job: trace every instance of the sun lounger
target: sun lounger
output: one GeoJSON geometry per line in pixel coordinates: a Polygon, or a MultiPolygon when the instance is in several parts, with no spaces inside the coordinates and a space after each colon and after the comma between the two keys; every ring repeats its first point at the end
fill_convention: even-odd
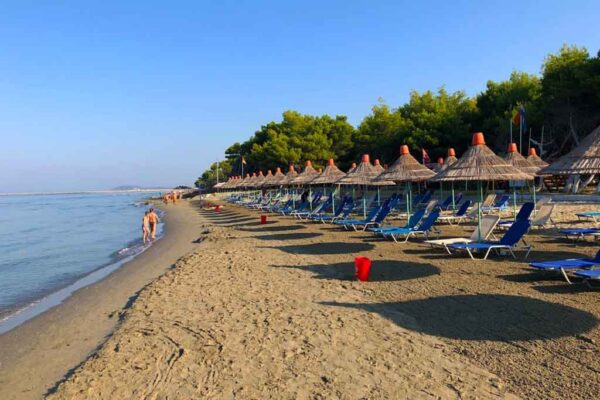
{"type": "Polygon", "coordinates": [[[594,223],[597,223],[599,218],[600,218],[600,212],[583,212],[579,213],[575,213],[579,220],[583,220],[581,219],[587,220],[591,219],[594,223]]]}
{"type": "Polygon", "coordinates": [[[580,270],[575,272],[574,271],[574,275],[578,277],[583,279],[583,280],[588,286],[592,288],[596,289],[600,286],[595,285],[590,282],[596,282],[600,281],[600,270],[580,270]]]}
{"type": "Polygon", "coordinates": [[[410,237],[415,236],[419,234],[423,235],[427,239],[431,231],[439,235],[439,230],[433,227],[439,216],[440,212],[439,210],[434,210],[414,228],[398,228],[394,230],[386,231],[380,233],[385,237],[390,237],[397,243],[399,242],[398,239],[403,237],[406,243],[410,237]]]}
{"type": "Polygon", "coordinates": [[[424,241],[433,247],[443,247],[450,255],[452,251],[447,247],[452,244],[463,243],[472,243],[487,239],[491,235],[499,220],[499,216],[493,215],[487,215],[482,217],[480,231],[477,227],[469,238],[451,238],[432,240],[424,241]]]}
{"type": "Polygon", "coordinates": [[[424,216],[426,210],[422,209],[417,211],[413,214],[412,214],[406,225],[401,227],[397,226],[370,228],[368,230],[376,234],[382,234],[389,231],[393,231],[399,229],[411,229],[416,227],[424,216]]]}
{"type": "Polygon", "coordinates": [[[345,219],[332,222],[336,225],[342,226],[346,229],[353,226],[354,225],[364,224],[373,221],[379,212],[380,210],[381,212],[382,207],[378,207],[370,211],[370,212],[365,219],[345,219]]]}
{"type": "Polygon", "coordinates": [[[492,206],[494,203],[495,198],[496,200],[497,195],[492,193],[490,194],[488,194],[481,204],[481,207],[484,208],[492,206]]]}
{"type": "MultiPolygon", "coordinates": [[[[515,220],[525,219],[528,220],[533,212],[534,208],[534,202],[525,202],[521,207],[519,211],[515,217],[515,220]]],[[[508,229],[515,221],[511,219],[506,219],[508,220],[503,220],[498,223],[498,227],[508,229]]]]}
{"type": "Polygon", "coordinates": [[[594,258],[577,258],[558,260],[538,262],[529,263],[529,266],[538,270],[545,271],[553,271],[560,272],[568,283],[571,283],[567,272],[590,269],[594,267],[600,266],[600,252],[599,250],[594,258]]]}
{"type": "MultiPolygon", "coordinates": [[[[450,195],[440,204],[438,205],[442,211],[445,211],[452,207],[453,203],[452,195],[450,195]]],[[[454,205],[458,205],[462,200],[463,195],[461,194],[463,193],[458,193],[454,198],[454,205]]]]}
{"type": "Polygon", "coordinates": [[[545,228],[549,224],[555,228],[557,227],[556,223],[552,219],[552,214],[555,208],[555,204],[550,204],[546,203],[541,207],[539,209],[531,221],[531,228],[545,228]]]}
{"type": "Polygon", "coordinates": [[[448,215],[440,216],[438,220],[441,222],[447,222],[452,225],[456,220],[459,225],[466,217],[467,211],[471,204],[471,200],[465,200],[459,207],[453,215],[448,215]]]}
{"type": "Polygon", "coordinates": [[[584,240],[586,236],[592,236],[600,234],[600,228],[566,228],[559,231],[560,233],[564,234],[567,239],[572,239],[575,241],[580,240],[584,240]]]}
{"type": "MultiPolygon", "coordinates": [[[[528,230],[530,225],[529,221],[525,220],[517,220],[507,231],[503,237],[498,241],[494,241],[470,243],[462,243],[452,244],[448,246],[450,250],[466,250],[471,258],[474,260],[473,251],[485,251],[484,260],[486,260],[492,250],[493,250],[499,253],[499,250],[506,250],[515,258],[514,250],[528,230]]],[[[524,249],[527,249],[526,258],[528,256],[531,250],[531,246],[526,244],[524,249]]]]}
{"type": "Polygon", "coordinates": [[[482,209],[483,212],[492,212],[505,210],[507,208],[509,199],[510,199],[510,196],[505,194],[495,201],[493,205],[489,206],[483,206],[482,209]]]}

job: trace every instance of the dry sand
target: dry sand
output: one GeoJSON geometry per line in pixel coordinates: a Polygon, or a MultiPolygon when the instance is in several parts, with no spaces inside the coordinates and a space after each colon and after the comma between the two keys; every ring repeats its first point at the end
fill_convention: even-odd
{"type": "MultiPolygon", "coordinates": [[[[196,252],[179,259],[174,268],[143,289],[110,338],[63,382],[49,398],[157,399],[220,398],[242,399],[323,398],[361,399],[396,398],[596,398],[600,380],[600,339],[598,294],[582,285],[569,286],[555,277],[531,273],[523,261],[496,257],[486,262],[432,251],[416,241],[401,245],[373,238],[370,234],[349,232],[318,224],[301,224],[288,217],[270,217],[270,224],[258,225],[258,213],[227,205],[223,212],[197,211],[205,226],[197,231],[203,242],[196,252]],[[374,260],[370,283],[353,282],[353,256],[364,255],[374,260]]],[[[529,259],[534,260],[596,253],[596,243],[581,243],[576,246],[547,230],[528,237],[535,247],[529,259]]],[[[444,227],[442,236],[469,235],[460,227],[444,227]]],[[[571,220],[571,209],[557,213],[571,220]]]]}

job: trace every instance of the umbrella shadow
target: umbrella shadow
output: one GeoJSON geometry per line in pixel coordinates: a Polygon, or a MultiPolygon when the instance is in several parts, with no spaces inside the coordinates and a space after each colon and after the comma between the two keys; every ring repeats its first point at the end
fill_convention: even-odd
{"type": "Polygon", "coordinates": [[[263,227],[256,229],[250,229],[242,228],[239,230],[250,232],[284,232],[297,230],[306,229],[306,227],[302,225],[285,225],[283,226],[269,226],[263,227]]]}
{"type": "MultiPolygon", "coordinates": [[[[422,278],[441,274],[440,269],[430,264],[416,263],[409,263],[393,260],[376,260],[372,262],[369,278],[369,281],[373,282],[396,281],[403,281],[422,278]]],[[[296,269],[313,272],[315,279],[336,280],[355,280],[355,272],[354,261],[346,262],[330,264],[319,264],[299,266],[280,266],[274,265],[273,267],[296,269]]]]}
{"type": "Polygon", "coordinates": [[[522,296],[485,294],[479,295],[454,295],[399,302],[369,304],[351,303],[323,302],[322,305],[360,309],[379,314],[403,327],[434,336],[460,340],[493,341],[538,340],[566,337],[587,332],[597,326],[598,319],[590,313],[571,307],[522,296]]]}
{"type": "Polygon", "coordinates": [[[262,235],[254,236],[254,238],[261,240],[279,240],[283,241],[290,240],[295,240],[308,239],[318,237],[323,235],[322,233],[306,232],[300,232],[296,233],[287,233],[267,235],[262,235]]]}
{"type": "Polygon", "coordinates": [[[293,245],[277,247],[278,249],[291,254],[304,254],[317,255],[340,254],[352,254],[372,250],[376,246],[366,243],[330,242],[326,242],[324,243],[318,243],[302,245],[293,245]]]}

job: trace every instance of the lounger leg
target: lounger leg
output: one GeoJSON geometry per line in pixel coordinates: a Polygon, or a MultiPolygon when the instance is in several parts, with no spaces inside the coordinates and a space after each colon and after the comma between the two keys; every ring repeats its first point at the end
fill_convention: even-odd
{"type": "Polygon", "coordinates": [[[567,282],[568,284],[572,284],[572,283],[568,276],[566,272],[563,268],[560,268],[560,270],[563,276],[567,282]]]}
{"type": "Polygon", "coordinates": [[[468,253],[472,260],[475,260],[475,258],[472,253],[470,249],[467,247],[466,249],[468,253]]]}
{"type": "Polygon", "coordinates": [[[492,249],[493,248],[488,248],[488,249],[485,254],[483,260],[487,260],[488,257],[492,249]]]}

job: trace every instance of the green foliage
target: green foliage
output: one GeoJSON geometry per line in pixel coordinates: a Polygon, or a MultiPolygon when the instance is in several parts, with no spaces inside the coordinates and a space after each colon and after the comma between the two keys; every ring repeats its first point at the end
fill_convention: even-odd
{"type": "Polygon", "coordinates": [[[230,160],[224,160],[217,163],[217,162],[211,164],[209,169],[204,172],[195,182],[195,186],[200,188],[203,187],[211,187],[217,183],[217,165],[218,169],[219,182],[227,181],[228,177],[232,175],[232,164],[230,160]]]}
{"type": "MultiPolygon", "coordinates": [[[[470,99],[463,91],[450,93],[443,87],[436,91],[411,92],[407,103],[393,109],[381,100],[355,129],[344,116],[308,115],[289,110],[283,113],[281,121],[273,121],[264,125],[247,141],[231,145],[225,152],[226,160],[221,163],[220,173],[224,177],[230,174],[241,175],[241,154],[247,160],[243,172],[254,172],[281,167],[285,171],[290,164],[298,166],[310,159],[315,167],[324,166],[328,158],[334,158],[341,169],[345,170],[364,153],[370,154],[372,159],[379,158],[382,163],[391,163],[397,158],[399,145],[407,144],[415,156],[420,160],[420,148],[426,148],[432,158],[445,155],[447,148],[454,147],[459,155],[466,150],[473,132],[482,130],[486,135],[486,141],[494,150],[504,152],[508,143],[512,124],[514,141],[518,143],[519,127],[510,122],[521,104],[526,108],[527,124],[538,142],[543,126],[545,133],[545,150],[551,150],[548,154],[557,155],[569,150],[571,146],[600,123],[600,53],[592,58],[585,48],[565,45],[557,53],[548,55],[543,63],[541,76],[514,71],[507,80],[499,82],[488,81],[485,91],[470,99]]],[[[198,179],[197,184],[210,185],[216,183],[216,163],[198,179]]],[[[527,143],[529,131],[523,133],[523,148],[527,143]]]]}

